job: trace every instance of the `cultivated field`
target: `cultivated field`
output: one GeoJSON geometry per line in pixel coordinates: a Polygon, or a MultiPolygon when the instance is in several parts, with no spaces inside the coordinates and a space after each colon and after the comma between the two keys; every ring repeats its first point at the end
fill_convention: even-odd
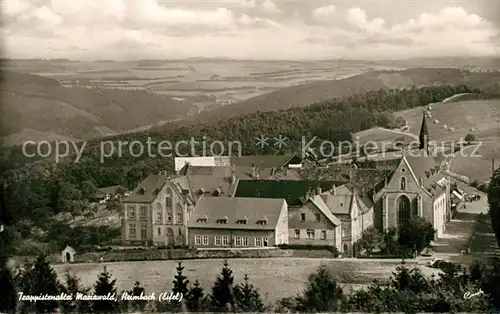
{"type": "Polygon", "coordinates": [[[451,172],[466,176],[472,181],[487,181],[491,178],[492,172],[493,160],[495,157],[495,170],[500,166],[500,136],[495,139],[483,142],[479,142],[469,147],[464,148],[463,153],[457,155],[452,159],[450,171],[451,172]]]}
{"type": "MultiPolygon", "coordinates": [[[[429,132],[430,140],[441,142],[457,140],[469,133],[474,134],[477,140],[497,138],[500,134],[500,99],[495,99],[491,100],[477,100],[454,102],[435,104],[431,106],[431,118],[426,119],[429,132]],[[453,127],[453,131],[448,129],[453,127]],[[435,123],[437,119],[438,123],[435,123]]],[[[423,108],[416,108],[404,111],[394,114],[403,117],[408,123],[410,133],[418,135],[422,120],[423,108]]]]}
{"type": "MultiPolygon", "coordinates": [[[[338,281],[344,285],[347,289],[360,287],[377,279],[387,279],[391,273],[400,262],[396,261],[350,260],[315,259],[297,258],[271,258],[267,259],[228,259],[229,265],[233,272],[236,283],[240,282],[246,273],[254,285],[260,289],[270,303],[282,297],[292,296],[302,291],[309,275],[323,262],[328,266],[338,281]]],[[[104,265],[117,279],[118,291],[131,288],[135,280],[139,280],[145,287],[146,291],[154,291],[161,292],[172,288],[172,282],[175,273],[176,261],[146,261],[144,262],[130,262],[91,264],[53,265],[55,269],[61,277],[67,268],[81,278],[84,285],[91,286],[96,280],[98,273],[102,271],[104,265]]],[[[209,290],[212,283],[220,272],[223,260],[183,260],[184,273],[192,283],[197,279],[204,288],[209,290]]],[[[430,275],[438,271],[424,266],[419,266],[425,274],[430,275]]]]}

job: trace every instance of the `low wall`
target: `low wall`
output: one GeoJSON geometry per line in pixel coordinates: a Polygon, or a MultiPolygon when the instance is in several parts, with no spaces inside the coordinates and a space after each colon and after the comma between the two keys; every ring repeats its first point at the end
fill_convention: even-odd
{"type": "MultiPolygon", "coordinates": [[[[182,249],[132,249],[128,250],[121,250],[101,252],[92,252],[80,254],[75,254],[74,259],[74,263],[96,263],[101,261],[106,262],[141,261],[154,260],[174,260],[197,259],[237,258],[258,258],[293,257],[316,258],[333,258],[332,252],[324,250],[290,250],[274,249],[252,250],[239,250],[235,249],[229,250],[204,250],[182,249]]],[[[60,255],[54,255],[49,257],[49,262],[57,264],[62,263],[60,255]]]]}

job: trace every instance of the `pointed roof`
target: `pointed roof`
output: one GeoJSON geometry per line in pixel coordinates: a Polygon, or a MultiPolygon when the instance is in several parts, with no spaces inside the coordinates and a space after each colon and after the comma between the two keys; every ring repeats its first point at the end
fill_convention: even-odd
{"type": "Polygon", "coordinates": [[[427,126],[426,119],[425,109],[424,108],[423,114],[423,118],[422,122],[419,136],[419,140],[420,144],[419,149],[424,149],[426,144],[427,144],[429,139],[429,135],[427,126]]]}

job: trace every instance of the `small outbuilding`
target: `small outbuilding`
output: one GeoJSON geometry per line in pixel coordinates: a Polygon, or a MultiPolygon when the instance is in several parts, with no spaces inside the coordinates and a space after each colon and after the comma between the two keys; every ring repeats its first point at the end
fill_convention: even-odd
{"type": "Polygon", "coordinates": [[[68,246],[66,246],[61,252],[61,259],[63,263],[73,263],[74,261],[74,256],[76,253],[76,252],[72,247],[68,246]]]}

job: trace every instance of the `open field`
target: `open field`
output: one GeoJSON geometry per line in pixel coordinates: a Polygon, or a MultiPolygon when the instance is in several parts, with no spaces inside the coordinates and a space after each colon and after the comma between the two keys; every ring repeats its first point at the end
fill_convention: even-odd
{"type": "MultiPolygon", "coordinates": [[[[302,291],[309,275],[322,263],[326,264],[340,283],[344,284],[346,289],[359,287],[372,282],[375,279],[387,279],[396,266],[400,265],[400,261],[370,260],[363,260],[349,259],[343,260],[295,258],[270,258],[266,259],[228,259],[229,266],[233,271],[235,282],[239,284],[246,272],[254,285],[260,289],[269,302],[273,302],[279,298],[291,296],[302,291]]],[[[135,280],[139,280],[145,287],[146,291],[154,291],[161,292],[170,289],[178,261],[145,261],[143,262],[135,262],[88,264],[54,265],[56,271],[60,277],[68,269],[82,279],[83,284],[89,286],[94,283],[99,273],[105,265],[117,280],[118,291],[131,288],[135,280]]],[[[209,289],[221,269],[223,260],[191,260],[183,261],[184,273],[192,283],[198,278],[203,289],[209,289]]],[[[425,274],[430,275],[438,271],[424,266],[419,266],[425,274]]],[[[410,261],[406,265],[411,266],[410,261]]]]}
{"type": "Polygon", "coordinates": [[[500,166],[500,135],[498,138],[484,142],[480,142],[469,147],[464,148],[462,153],[455,156],[451,162],[451,166],[450,170],[451,172],[466,176],[472,181],[487,181],[491,178],[492,172],[493,160],[495,157],[495,170],[500,166]]]}

